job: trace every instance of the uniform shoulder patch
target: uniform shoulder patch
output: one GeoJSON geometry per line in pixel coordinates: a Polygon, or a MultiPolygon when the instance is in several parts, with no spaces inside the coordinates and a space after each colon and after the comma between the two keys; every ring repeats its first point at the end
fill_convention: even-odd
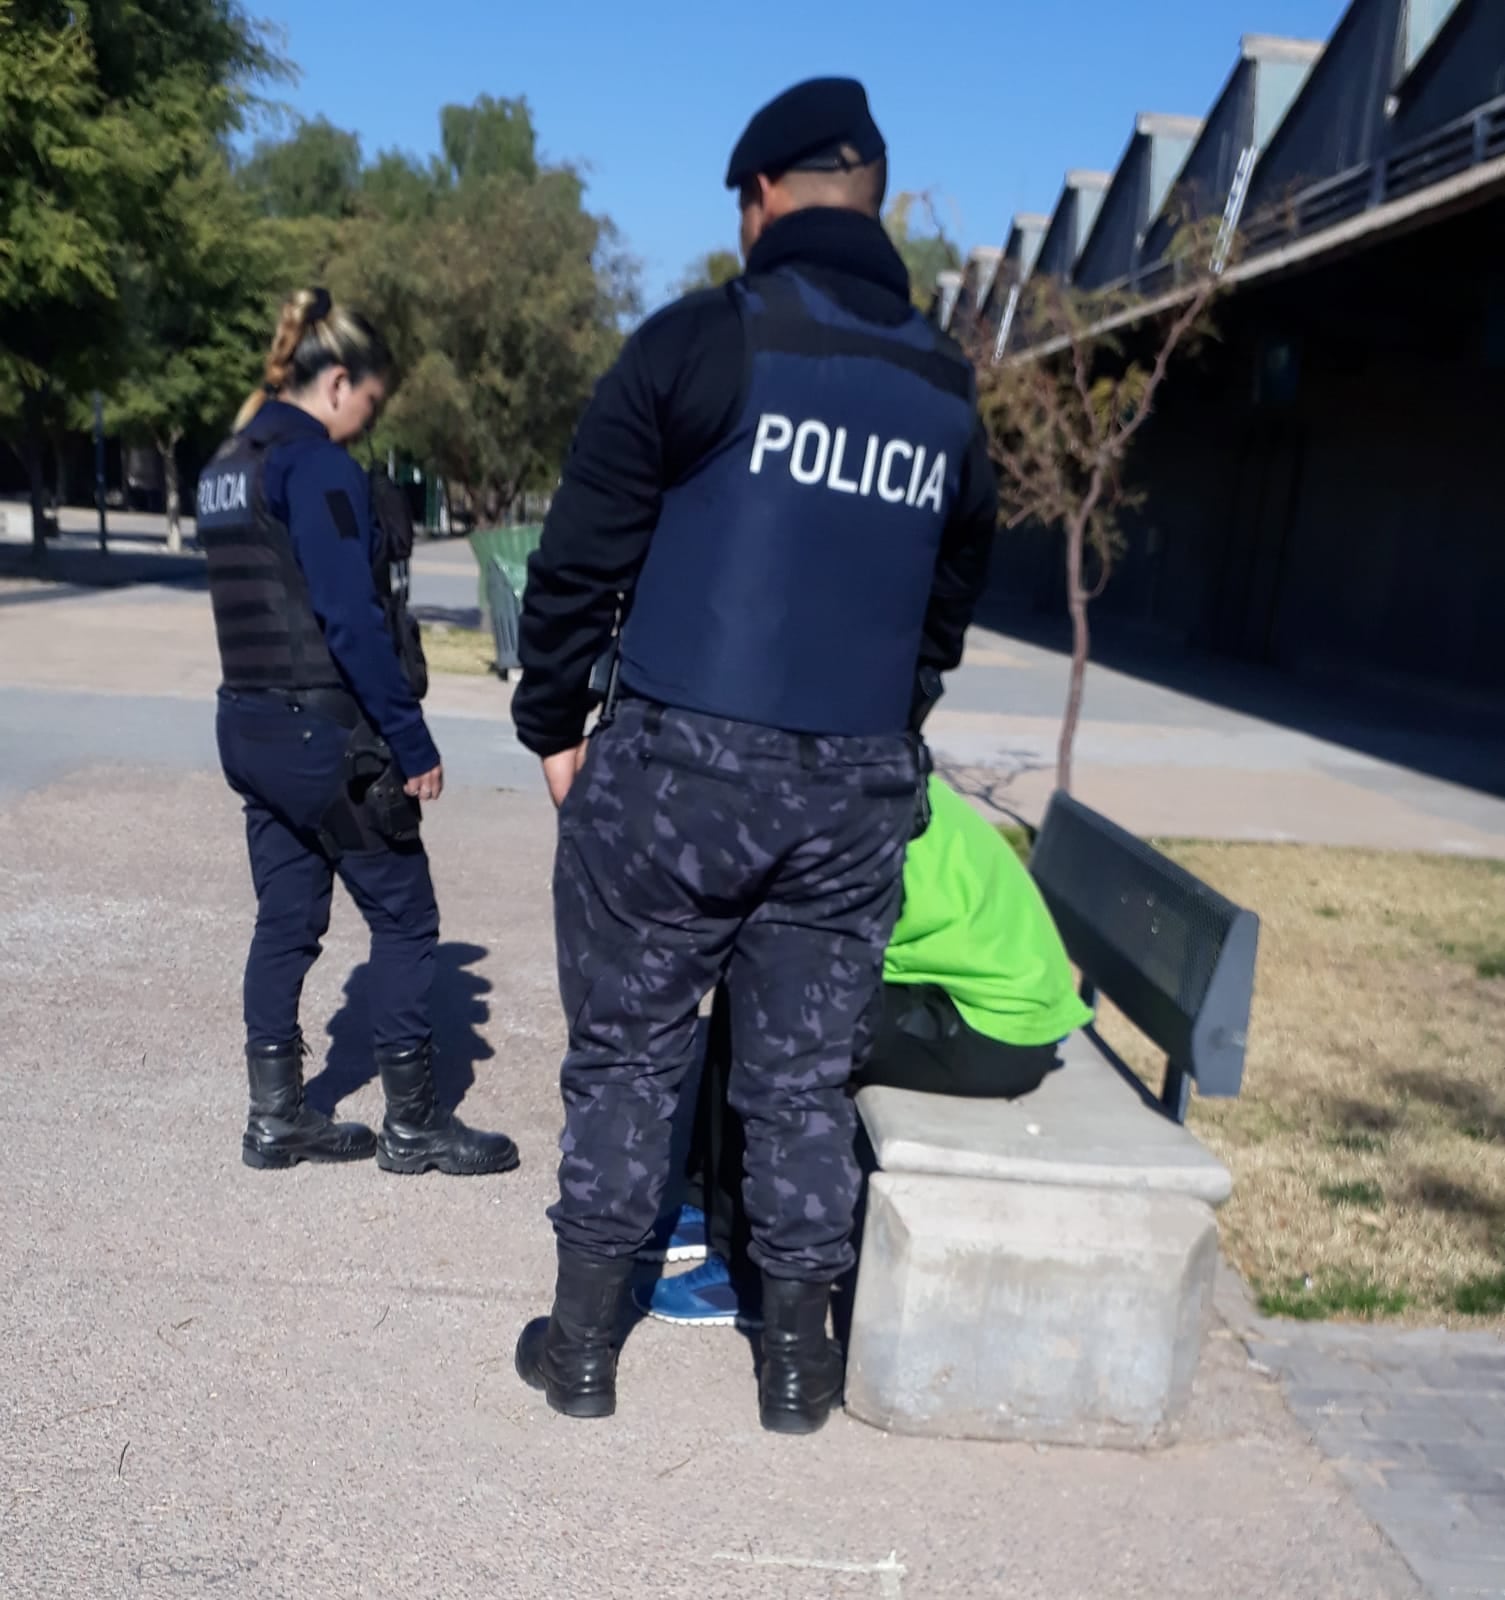
{"type": "Polygon", "coordinates": [[[342,489],[325,490],[325,503],[341,539],[357,540],[360,536],[360,525],[355,509],[347,492],[342,489]]]}

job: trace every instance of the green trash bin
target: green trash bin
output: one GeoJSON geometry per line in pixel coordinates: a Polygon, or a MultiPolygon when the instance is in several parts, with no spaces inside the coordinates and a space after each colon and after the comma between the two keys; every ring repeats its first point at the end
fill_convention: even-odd
{"type": "Polygon", "coordinates": [[[540,524],[473,531],[469,541],[479,567],[479,603],[493,637],[497,672],[504,680],[518,665],[517,640],[521,601],[525,587],[527,558],[539,542],[542,530],[540,524]]]}
{"type": "Polygon", "coordinates": [[[514,593],[521,599],[525,588],[527,559],[540,542],[542,524],[523,524],[515,526],[474,531],[468,538],[478,566],[479,582],[479,603],[483,610],[487,607],[485,575],[490,564],[494,561],[501,566],[514,593]]]}

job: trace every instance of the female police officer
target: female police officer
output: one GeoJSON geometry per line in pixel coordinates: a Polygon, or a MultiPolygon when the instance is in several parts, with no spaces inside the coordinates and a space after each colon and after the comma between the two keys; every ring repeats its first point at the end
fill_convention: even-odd
{"type": "Polygon", "coordinates": [[[369,480],[344,448],[368,429],[383,402],[392,358],[373,326],[317,289],[300,292],[284,306],[266,364],[264,386],[250,397],[199,485],[198,537],[205,550],[222,674],[217,737],[226,778],[243,800],[257,917],[243,984],[251,1106],[242,1159],[257,1168],[368,1157],[392,1172],[496,1173],[517,1166],[517,1149],[505,1135],[474,1132],[435,1102],[430,1004],[439,915],[414,803],[440,798],[443,768],[399,656],[389,559],[371,513],[369,480]],[[380,1136],[358,1124],[336,1123],[304,1102],[298,999],[328,924],[334,875],[338,874],[371,928],[370,990],[375,1056],[388,1106],[380,1136]]]}

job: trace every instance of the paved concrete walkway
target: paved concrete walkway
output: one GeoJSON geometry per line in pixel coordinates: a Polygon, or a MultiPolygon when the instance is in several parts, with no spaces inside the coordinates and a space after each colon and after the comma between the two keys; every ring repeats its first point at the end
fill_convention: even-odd
{"type": "MultiPolygon", "coordinates": [[[[706,1600],[915,1600],[1289,1597],[1293,1600],[1417,1600],[1415,1581],[1226,1329],[1210,1339],[1185,1443],[1154,1457],[903,1440],[839,1417],[814,1440],[779,1439],[757,1429],[750,1349],[735,1332],[641,1325],[624,1350],[620,1415],[599,1426],[558,1419],[514,1378],[510,1350],[521,1321],[548,1305],[560,1042],[548,905],[552,814],[545,799],[459,787],[432,810],[430,837],[446,924],[439,990],[447,1086],[477,1125],[506,1127],[523,1147],[523,1170],[500,1180],[395,1179],[368,1166],[253,1174],[238,1161],[243,1102],[235,988],[250,906],[235,805],[211,772],[121,768],[73,774],[0,800],[0,1097],[6,1170],[0,1196],[0,1360],[6,1403],[0,1431],[0,1593],[36,1600],[199,1595],[248,1600],[477,1595],[706,1600]]],[[[364,983],[359,921],[344,899],[304,1005],[319,1095],[370,1121],[381,1113],[363,1044],[364,983]]]]}
{"type": "MultiPolygon", "coordinates": [[[[215,677],[203,595],[189,588],[59,596],[16,586],[0,600],[0,986],[8,1024],[0,1049],[6,1179],[0,1187],[0,1361],[9,1405],[0,1432],[0,1592],[29,1595],[347,1595],[960,1596],[1505,1596],[1505,1392],[1498,1339],[1260,1323],[1226,1284],[1185,1442],[1155,1457],[906,1442],[841,1419],[815,1441],[774,1441],[757,1430],[747,1348],[734,1334],[641,1327],[624,1355],[622,1415],[598,1429],[557,1420],[512,1378],[509,1347],[520,1320],[546,1304],[559,1034],[547,905],[552,816],[502,719],[507,691],[484,679],[441,682],[435,718],[455,783],[429,827],[446,922],[440,998],[449,1088],[478,1124],[506,1126],[524,1146],[524,1171],[501,1181],[394,1180],[368,1167],[252,1175],[237,1162],[242,1100],[234,987],[250,903],[233,804],[215,775],[209,697],[215,677]]],[[[344,904],[305,1011],[323,1093],[372,1120],[381,1114],[361,1045],[364,983],[357,918],[344,904]]],[[[983,638],[960,682],[967,692],[1039,690],[1052,664],[983,638]]],[[[1159,722],[1096,721],[1090,728],[1188,727],[1150,692],[1159,722]]],[[[1173,787],[1211,804],[1190,760],[1173,787]]],[[[1437,819],[1444,796],[1426,787],[1419,814],[1437,819]]],[[[1245,827],[1258,759],[1244,756],[1245,827]]],[[[1267,764],[1278,793],[1301,768],[1267,764]]],[[[1106,711],[1122,688],[1104,674],[1106,711]]]]}
{"type": "Polygon", "coordinates": [[[1259,1366],[1279,1378],[1293,1414],[1348,1484],[1360,1505],[1388,1535],[1435,1600],[1505,1599],[1505,1339],[1496,1333],[1308,1324],[1256,1317],[1231,1272],[1220,1289],[1219,1308],[1259,1366]]]}

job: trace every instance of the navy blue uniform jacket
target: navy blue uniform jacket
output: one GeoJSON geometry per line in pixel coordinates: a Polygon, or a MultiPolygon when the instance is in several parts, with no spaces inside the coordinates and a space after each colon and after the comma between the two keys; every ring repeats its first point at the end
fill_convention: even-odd
{"type": "Polygon", "coordinates": [[[248,438],[281,436],[267,453],[265,488],[269,511],[287,526],[315,613],[336,664],[373,727],[389,745],[400,769],[409,778],[428,772],[441,763],[439,753],[427,729],[419,704],[405,676],[377,593],[373,570],[377,537],[366,474],[346,450],[332,442],[322,424],[300,408],[271,399],[246,426],[248,438]]]}

